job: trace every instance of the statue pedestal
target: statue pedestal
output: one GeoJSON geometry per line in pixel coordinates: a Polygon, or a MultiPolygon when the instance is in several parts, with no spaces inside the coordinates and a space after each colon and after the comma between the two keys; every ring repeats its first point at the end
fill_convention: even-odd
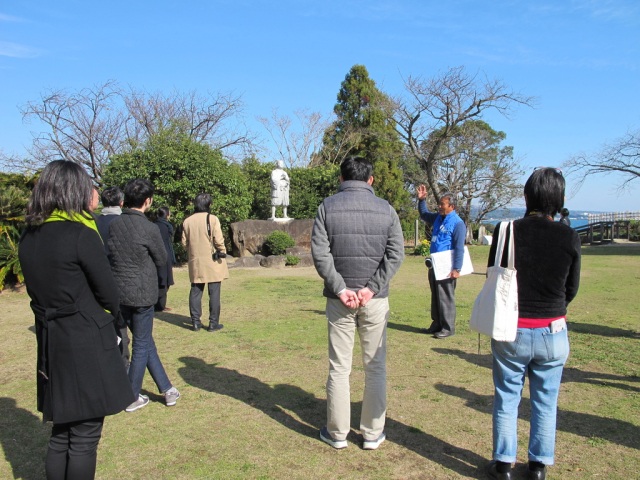
{"type": "Polygon", "coordinates": [[[292,218],[270,218],[269,221],[273,221],[279,223],[283,223],[285,224],[294,221],[294,219],[292,218]]]}
{"type": "Polygon", "coordinates": [[[278,218],[267,220],[247,220],[231,224],[232,244],[232,255],[237,258],[241,257],[250,256],[261,253],[262,246],[269,234],[276,230],[284,231],[291,235],[295,242],[297,247],[301,247],[305,250],[310,251],[311,247],[311,235],[313,227],[314,219],[305,219],[278,218]]]}

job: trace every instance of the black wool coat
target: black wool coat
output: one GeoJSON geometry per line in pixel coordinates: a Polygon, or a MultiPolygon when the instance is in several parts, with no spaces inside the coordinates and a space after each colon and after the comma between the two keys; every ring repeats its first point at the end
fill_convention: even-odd
{"type": "Polygon", "coordinates": [[[27,290],[36,319],[36,333],[38,348],[37,377],[37,409],[43,413],[43,419],[58,424],[86,420],[118,413],[135,400],[118,345],[116,318],[120,318],[118,291],[100,238],[97,232],[77,222],[65,221],[48,223],[27,229],[20,242],[19,255],[27,290]]]}
{"type": "Polygon", "coordinates": [[[158,277],[158,288],[166,288],[174,284],[173,271],[172,273],[173,266],[176,262],[173,246],[174,228],[172,224],[163,218],[158,218],[155,223],[159,228],[164,245],[167,252],[167,261],[165,265],[157,267],[158,277]]]}

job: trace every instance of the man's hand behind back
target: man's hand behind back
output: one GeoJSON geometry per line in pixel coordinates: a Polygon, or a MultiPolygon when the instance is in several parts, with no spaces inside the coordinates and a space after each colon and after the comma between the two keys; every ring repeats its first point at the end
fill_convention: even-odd
{"type": "Polygon", "coordinates": [[[341,301],[347,308],[354,309],[358,308],[360,306],[360,302],[357,294],[353,291],[347,289],[338,296],[341,301]]]}

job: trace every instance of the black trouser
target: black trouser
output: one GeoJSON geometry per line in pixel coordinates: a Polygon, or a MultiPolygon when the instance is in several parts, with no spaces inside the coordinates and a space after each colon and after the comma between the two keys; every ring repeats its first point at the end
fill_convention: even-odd
{"type": "Polygon", "coordinates": [[[159,287],[158,294],[158,298],[157,302],[154,307],[155,312],[156,311],[162,311],[166,308],[167,296],[169,286],[165,286],[167,287],[159,287]]]}
{"type": "Polygon", "coordinates": [[[130,339],[128,333],[128,328],[125,324],[125,326],[119,329],[121,340],[121,349],[123,361],[126,368],[127,372],[130,364],[130,351],[129,347],[130,343],[130,339]]]}
{"type": "MultiPolygon", "coordinates": [[[[202,304],[202,297],[205,285],[204,283],[192,283],[190,291],[189,300],[190,314],[192,322],[194,326],[201,326],[202,304]]],[[[220,298],[221,282],[212,282],[206,284],[208,286],[209,300],[209,328],[215,327],[219,324],[220,308],[220,298]]]]}
{"type": "Polygon", "coordinates": [[[428,276],[431,292],[431,310],[432,326],[437,327],[440,329],[448,330],[453,333],[455,332],[455,324],[456,312],[455,297],[456,279],[452,278],[448,278],[438,281],[435,279],[435,275],[433,269],[428,269],[428,276]]]}
{"type": "Polygon", "coordinates": [[[45,465],[47,480],[90,480],[95,477],[97,449],[103,427],[104,417],[63,424],[53,424],[45,465]]]}

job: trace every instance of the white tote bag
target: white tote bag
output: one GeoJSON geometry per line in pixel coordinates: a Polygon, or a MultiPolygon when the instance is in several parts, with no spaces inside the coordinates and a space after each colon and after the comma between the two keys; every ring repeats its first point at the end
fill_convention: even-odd
{"type": "Polygon", "coordinates": [[[518,298],[517,273],[514,267],[515,257],[513,221],[500,228],[494,263],[494,266],[488,267],[486,280],[474,303],[470,323],[471,329],[491,337],[497,341],[514,341],[517,333],[518,313],[518,298]],[[511,231],[508,247],[508,264],[506,268],[500,266],[504,248],[507,228],[511,231]]]}

